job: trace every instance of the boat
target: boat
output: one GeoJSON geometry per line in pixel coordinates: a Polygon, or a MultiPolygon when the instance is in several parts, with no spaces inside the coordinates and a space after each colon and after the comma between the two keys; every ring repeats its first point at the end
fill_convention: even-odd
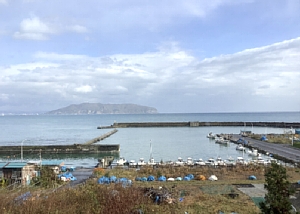
{"type": "Polygon", "coordinates": [[[126,159],[122,157],[121,157],[116,161],[118,166],[123,166],[127,163],[128,163],[126,159]]]}
{"type": "Polygon", "coordinates": [[[225,160],[226,165],[229,166],[235,166],[236,164],[235,159],[234,161],[234,157],[233,159],[231,156],[229,157],[225,160]]]}
{"type": "Polygon", "coordinates": [[[247,165],[247,162],[245,161],[243,157],[237,157],[236,162],[236,164],[240,164],[247,165]]]}
{"type": "Polygon", "coordinates": [[[217,138],[215,141],[215,143],[226,145],[227,145],[231,142],[228,140],[223,139],[225,138],[219,137],[221,138],[217,138]]]}
{"type": "Polygon", "coordinates": [[[266,164],[266,161],[260,156],[258,156],[257,159],[257,163],[262,164],[266,164]]]}
{"type": "Polygon", "coordinates": [[[130,160],[129,163],[129,167],[136,167],[137,165],[136,161],[134,160],[130,160]]]}
{"type": "Polygon", "coordinates": [[[176,166],[183,166],[184,164],[184,162],[182,158],[180,157],[178,157],[177,161],[175,163],[176,166]]]}
{"type": "Polygon", "coordinates": [[[215,139],[216,137],[216,135],[211,132],[209,132],[207,136],[207,138],[211,139],[215,139]]]}
{"type": "Polygon", "coordinates": [[[216,164],[219,166],[224,166],[227,164],[221,159],[223,158],[219,157],[216,159],[216,164]]]}
{"type": "Polygon", "coordinates": [[[238,144],[236,148],[236,150],[241,151],[245,151],[245,148],[242,144],[238,144]]]}
{"type": "Polygon", "coordinates": [[[147,164],[149,165],[153,165],[152,166],[157,164],[155,163],[157,162],[155,162],[153,157],[151,157],[148,162],[147,164]]]}
{"type": "Polygon", "coordinates": [[[206,162],[205,160],[205,164],[208,166],[216,166],[217,164],[214,158],[209,158],[206,162]]]}
{"type": "Polygon", "coordinates": [[[254,156],[255,157],[259,156],[258,150],[253,148],[251,151],[250,148],[247,152],[248,155],[250,156],[254,156]]]}
{"type": "Polygon", "coordinates": [[[145,163],[144,158],[140,158],[138,162],[137,163],[138,166],[142,166],[146,165],[146,161],[145,163]]]}
{"type": "Polygon", "coordinates": [[[205,166],[206,165],[204,161],[202,161],[204,160],[200,158],[200,160],[199,158],[196,162],[195,160],[195,165],[201,166],[205,166]]]}
{"type": "Polygon", "coordinates": [[[186,163],[186,165],[191,166],[195,165],[194,164],[194,162],[192,158],[190,157],[188,157],[186,163]]]}

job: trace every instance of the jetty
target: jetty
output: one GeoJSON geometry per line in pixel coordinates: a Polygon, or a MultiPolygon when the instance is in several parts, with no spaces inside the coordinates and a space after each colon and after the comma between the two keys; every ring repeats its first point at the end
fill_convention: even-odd
{"type": "Polygon", "coordinates": [[[298,122],[205,122],[195,121],[191,121],[189,122],[128,122],[118,123],[116,122],[109,126],[98,126],[97,129],[101,129],[122,128],[133,128],[152,127],[197,127],[218,126],[244,126],[263,127],[284,128],[300,128],[300,123],[298,122]]]}
{"type": "Polygon", "coordinates": [[[90,145],[98,142],[105,139],[106,138],[116,133],[117,131],[117,129],[115,129],[107,133],[104,133],[106,134],[100,136],[100,137],[95,138],[86,142],[84,145],[90,145]]]}

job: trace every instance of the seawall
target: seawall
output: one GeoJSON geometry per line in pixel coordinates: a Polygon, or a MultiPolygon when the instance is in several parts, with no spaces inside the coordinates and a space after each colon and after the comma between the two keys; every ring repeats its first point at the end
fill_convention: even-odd
{"type": "Polygon", "coordinates": [[[292,127],[297,129],[300,128],[300,123],[296,122],[295,123],[287,122],[206,122],[192,121],[190,122],[136,122],[126,123],[128,122],[122,123],[115,123],[109,126],[101,126],[97,127],[98,129],[115,128],[127,128],[158,127],[195,127],[216,126],[242,126],[253,127],[251,126],[260,127],[267,127],[282,128],[286,128],[288,129],[292,127]]]}

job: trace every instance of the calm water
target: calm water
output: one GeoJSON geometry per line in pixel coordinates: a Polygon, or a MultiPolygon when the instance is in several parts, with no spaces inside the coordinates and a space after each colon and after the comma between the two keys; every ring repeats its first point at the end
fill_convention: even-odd
{"type": "MultiPolygon", "coordinates": [[[[112,125],[115,122],[162,122],[215,121],[224,122],[222,121],[255,122],[259,121],[268,122],[300,122],[300,112],[290,112],[286,113],[230,113],[186,114],[165,114],[143,115],[76,115],[68,116],[64,115],[14,116],[0,116],[0,128],[1,132],[0,141],[0,145],[20,145],[24,139],[24,145],[74,144],[75,143],[83,143],[101,135],[111,130],[106,130],[97,129],[98,126],[112,125]]],[[[175,161],[179,156],[185,159],[189,157],[196,159],[200,158],[205,159],[219,156],[224,159],[230,156],[235,157],[243,155],[235,150],[235,145],[231,144],[227,147],[215,143],[206,138],[207,132],[220,133],[238,133],[246,127],[182,127],[180,128],[132,128],[118,129],[117,133],[101,142],[107,144],[120,144],[121,148],[120,155],[128,159],[133,159],[137,160],[142,157],[146,160],[150,157],[150,144],[152,147],[152,155],[156,161],[165,160],[163,161],[171,160],[175,161]]],[[[97,162],[97,158],[71,159],[67,158],[63,160],[66,164],[72,164],[88,166],[94,166],[97,162]]],[[[246,129],[251,130],[255,133],[283,133],[284,129],[253,127],[248,123],[246,129]]]]}

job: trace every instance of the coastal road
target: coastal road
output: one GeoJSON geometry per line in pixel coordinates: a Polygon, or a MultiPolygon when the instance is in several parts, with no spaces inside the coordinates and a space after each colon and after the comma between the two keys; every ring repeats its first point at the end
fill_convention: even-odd
{"type": "Polygon", "coordinates": [[[231,138],[231,141],[235,142],[239,139],[242,138],[249,142],[249,146],[256,148],[259,150],[262,150],[269,153],[274,155],[274,154],[290,160],[296,163],[300,164],[300,149],[290,146],[292,145],[284,144],[277,144],[265,142],[266,141],[255,140],[251,138],[246,137],[242,137],[242,136],[237,134],[233,134],[231,138]]]}

